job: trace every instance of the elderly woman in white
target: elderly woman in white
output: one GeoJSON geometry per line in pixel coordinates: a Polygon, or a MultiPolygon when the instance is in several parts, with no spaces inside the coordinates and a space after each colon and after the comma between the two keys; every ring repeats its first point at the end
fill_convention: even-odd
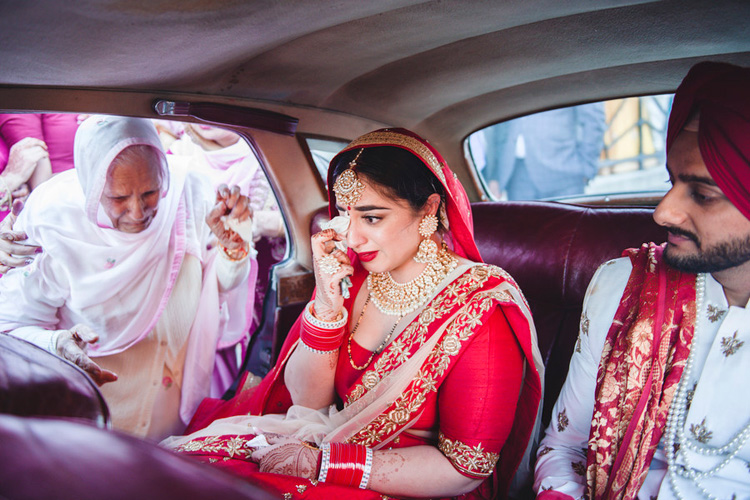
{"type": "Polygon", "coordinates": [[[134,118],[93,116],[81,125],[75,139],[75,169],[58,175],[33,192],[13,228],[28,234],[28,243],[42,247],[43,252],[27,267],[15,269],[0,278],[0,330],[27,340],[77,364],[99,384],[112,412],[113,424],[117,428],[154,439],[181,432],[202,398],[208,395],[216,350],[241,339],[226,338],[225,332],[237,332],[227,325],[244,321],[244,305],[247,295],[246,280],[253,262],[239,228],[249,223],[252,212],[238,188],[220,187],[215,194],[206,180],[174,164],[169,166],[152,122],[134,118]]]}

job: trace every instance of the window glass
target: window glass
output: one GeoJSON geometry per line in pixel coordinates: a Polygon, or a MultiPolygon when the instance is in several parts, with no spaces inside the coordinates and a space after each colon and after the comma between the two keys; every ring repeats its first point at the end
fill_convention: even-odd
{"type": "Polygon", "coordinates": [[[327,186],[327,175],[329,164],[332,158],[349,143],[330,139],[310,138],[306,138],[305,140],[316,168],[322,180],[324,186],[327,186]]]}
{"type": "Polygon", "coordinates": [[[269,282],[269,271],[272,266],[284,258],[286,251],[286,240],[283,219],[274,193],[255,153],[248,143],[236,132],[208,125],[161,120],[154,120],[168,156],[180,157],[181,163],[206,175],[214,188],[223,183],[240,185],[242,194],[248,196],[253,213],[253,237],[258,269],[256,282],[254,287],[253,316],[249,331],[253,332],[259,325],[262,315],[263,302],[269,282]]]}
{"type": "Polygon", "coordinates": [[[509,200],[563,199],[569,197],[650,191],[666,192],[668,178],[665,167],[665,144],[667,120],[673,95],[658,95],[611,100],[546,111],[496,124],[476,132],[469,137],[469,149],[476,169],[490,199],[509,200]]]}

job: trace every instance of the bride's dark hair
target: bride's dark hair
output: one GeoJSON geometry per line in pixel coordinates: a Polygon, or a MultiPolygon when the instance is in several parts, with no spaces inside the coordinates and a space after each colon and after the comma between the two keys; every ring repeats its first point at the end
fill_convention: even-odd
{"type": "MultiPolygon", "coordinates": [[[[407,150],[393,146],[376,146],[363,149],[356,162],[355,172],[372,184],[384,194],[406,200],[415,211],[421,209],[425,204],[430,195],[437,193],[441,196],[441,205],[445,207],[445,191],[439,180],[419,158],[407,150]]],[[[333,183],[342,172],[349,168],[349,163],[360,153],[360,149],[354,149],[341,154],[333,166],[333,183]]]]}

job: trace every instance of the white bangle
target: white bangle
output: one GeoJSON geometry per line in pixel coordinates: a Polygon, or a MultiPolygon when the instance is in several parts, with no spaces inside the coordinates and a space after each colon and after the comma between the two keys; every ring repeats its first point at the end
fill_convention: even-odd
{"type": "Polygon", "coordinates": [[[330,459],[330,443],[324,443],[320,448],[322,453],[321,466],[318,478],[318,482],[325,482],[327,477],[330,459]]]}
{"type": "Polygon", "coordinates": [[[368,484],[371,473],[373,461],[373,450],[367,446],[366,451],[366,460],[361,481],[359,485],[359,489],[366,489],[368,484]]]}
{"type": "Polygon", "coordinates": [[[57,355],[57,342],[61,333],[62,332],[58,330],[51,333],[49,340],[49,342],[47,348],[48,351],[56,355],[57,355]]]}
{"type": "Polygon", "coordinates": [[[325,330],[336,330],[342,328],[347,324],[348,316],[346,308],[342,309],[342,318],[334,321],[324,321],[317,318],[312,314],[313,303],[311,300],[305,308],[304,315],[305,319],[312,325],[325,330]]]}
{"type": "Polygon", "coordinates": [[[329,354],[338,351],[338,347],[330,350],[321,350],[313,348],[308,345],[303,341],[300,338],[300,343],[308,350],[314,353],[319,354],[329,354]]]}
{"type": "Polygon", "coordinates": [[[0,188],[0,210],[4,210],[6,205],[8,210],[12,209],[11,208],[12,202],[12,194],[7,182],[4,177],[5,176],[0,175],[0,180],[2,184],[0,188]]]}

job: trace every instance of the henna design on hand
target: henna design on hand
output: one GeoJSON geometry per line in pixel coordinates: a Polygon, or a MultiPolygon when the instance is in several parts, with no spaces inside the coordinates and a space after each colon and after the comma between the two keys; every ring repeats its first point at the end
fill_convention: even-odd
{"type": "Polygon", "coordinates": [[[317,479],[317,456],[320,451],[300,444],[292,443],[286,443],[270,451],[261,459],[259,464],[260,472],[267,472],[287,475],[311,479],[317,479]]]}

